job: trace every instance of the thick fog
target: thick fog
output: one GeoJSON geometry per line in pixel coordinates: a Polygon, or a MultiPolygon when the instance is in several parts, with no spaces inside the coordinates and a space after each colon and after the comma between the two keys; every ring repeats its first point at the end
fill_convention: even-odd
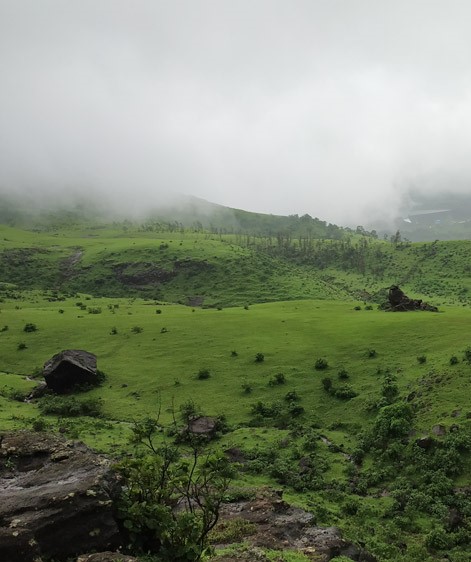
{"type": "Polygon", "coordinates": [[[469,31],[471,3],[455,0],[283,0],[0,0],[0,193],[27,193],[45,204],[56,196],[112,196],[116,206],[128,210],[144,210],[181,192],[232,207],[279,214],[307,213],[340,224],[359,224],[397,213],[409,190],[471,190],[471,35],[469,31]]]}

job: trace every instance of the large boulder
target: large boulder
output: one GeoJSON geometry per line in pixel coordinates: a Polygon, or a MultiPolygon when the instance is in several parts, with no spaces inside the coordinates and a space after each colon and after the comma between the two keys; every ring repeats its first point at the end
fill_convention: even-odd
{"type": "Polygon", "coordinates": [[[68,442],[54,435],[24,431],[20,432],[5,432],[0,437],[0,558],[1,562],[31,562],[42,557],[61,561],[84,552],[109,550],[117,548],[120,544],[119,530],[114,518],[112,501],[119,490],[118,479],[111,469],[109,460],[77,442],[68,442]]]}
{"type": "Polygon", "coordinates": [[[95,355],[86,351],[80,350],[64,350],[54,356],[44,364],[43,374],[48,387],[57,393],[62,394],[72,391],[74,388],[82,386],[97,385],[100,381],[100,376],[97,370],[97,359],[95,355]]]}

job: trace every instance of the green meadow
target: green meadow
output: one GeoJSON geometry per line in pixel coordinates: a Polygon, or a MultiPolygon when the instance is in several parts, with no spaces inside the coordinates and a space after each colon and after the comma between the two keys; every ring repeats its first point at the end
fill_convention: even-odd
{"type": "MultiPolygon", "coordinates": [[[[225,422],[215,445],[225,450],[237,450],[243,460],[234,483],[235,488],[282,487],[286,499],[313,512],[317,524],[338,525],[349,539],[362,544],[381,561],[439,560],[445,551],[454,562],[468,561],[471,532],[470,468],[471,434],[471,368],[468,251],[468,241],[398,245],[354,236],[349,240],[316,241],[302,253],[302,240],[277,248],[273,240],[186,230],[148,230],[115,224],[107,228],[43,229],[35,232],[0,226],[0,424],[3,429],[28,428],[61,432],[117,457],[128,454],[133,424],[152,416],[165,428],[180,422],[181,410],[189,407],[225,422]],[[83,349],[94,353],[106,377],[102,386],[73,395],[74,402],[93,405],[93,414],[75,416],[47,411],[47,397],[23,401],[40,380],[43,363],[63,349],[83,349]],[[440,312],[385,313],[378,307],[389,284],[402,281],[407,293],[439,305],[440,312]],[[456,529],[447,522],[450,509],[462,514],[462,522],[456,529]],[[415,443],[423,437],[431,437],[430,449],[423,449],[415,443]]],[[[163,431],[161,440],[172,438],[163,431]]]]}

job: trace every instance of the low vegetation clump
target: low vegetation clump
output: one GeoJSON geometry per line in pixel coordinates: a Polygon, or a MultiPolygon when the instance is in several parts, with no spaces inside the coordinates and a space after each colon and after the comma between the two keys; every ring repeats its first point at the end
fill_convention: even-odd
{"type": "Polygon", "coordinates": [[[32,323],[28,323],[24,325],[23,331],[27,333],[31,333],[37,331],[37,327],[36,324],[32,323]]]}
{"type": "Polygon", "coordinates": [[[74,397],[66,397],[50,395],[42,398],[39,402],[39,408],[42,414],[47,415],[52,415],[66,417],[76,417],[80,416],[99,417],[102,413],[102,405],[100,399],[90,398],[80,400],[74,397]]]}
{"type": "Polygon", "coordinates": [[[326,359],[322,358],[318,358],[315,363],[314,368],[317,370],[326,370],[328,367],[328,363],[326,359]]]}
{"type": "Polygon", "coordinates": [[[265,357],[263,353],[258,352],[255,356],[255,362],[260,363],[264,361],[265,359],[265,357]]]}
{"type": "Polygon", "coordinates": [[[200,380],[205,380],[210,378],[211,374],[209,369],[205,368],[202,368],[198,371],[197,375],[197,379],[200,380]]]}

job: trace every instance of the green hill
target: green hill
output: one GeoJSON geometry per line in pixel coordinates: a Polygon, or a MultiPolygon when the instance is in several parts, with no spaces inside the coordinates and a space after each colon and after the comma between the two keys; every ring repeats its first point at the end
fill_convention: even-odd
{"type": "MultiPolygon", "coordinates": [[[[339,239],[302,230],[255,234],[255,229],[233,232],[154,221],[139,224],[129,221],[109,224],[78,220],[64,227],[54,220],[34,227],[0,226],[0,419],[2,428],[29,427],[59,431],[116,455],[126,455],[133,422],[160,415],[160,424],[171,428],[185,408],[221,418],[225,429],[216,442],[223,450],[236,450],[242,460],[234,490],[248,490],[264,485],[283,487],[286,499],[313,512],[317,524],[339,526],[348,537],[383,561],[469,560],[471,539],[471,412],[468,398],[471,382],[471,354],[468,334],[470,273],[468,241],[417,243],[381,241],[366,233],[343,231],[339,239]],[[66,348],[85,349],[96,354],[107,377],[103,386],[65,398],[47,397],[23,403],[46,359],[66,348]],[[411,296],[423,298],[440,307],[440,312],[387,313],[377,309],[391,283],[399,284],[411,296]]],[[[176,434],[162,432],[161,440],[172,440],[176,434]]]]}

